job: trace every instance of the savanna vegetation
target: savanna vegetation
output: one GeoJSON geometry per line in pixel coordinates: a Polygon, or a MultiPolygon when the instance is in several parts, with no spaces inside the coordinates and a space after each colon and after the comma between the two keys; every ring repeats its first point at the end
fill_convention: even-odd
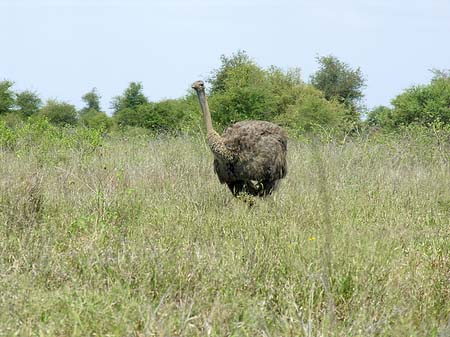
{"type": "Polygon", "coordinates": [[[412,87],[392,99],[392,107],[381,106],[366,112],[362,101],[366,81],[361,71],[331,56],[318,57],[318,70],[307,82],[301,78],[300,69],[262,68],[243,51],[228,57],[222,55],[220,68],[212,71],[207,80],[213,120],[219,130],[240,119],[262,119],[276,122],[287,128],[290,134],[288,153],[289,174],[273,196],[250,203],[235,197],[213,176],[211,155],[204,140],[203,126],[196,96],[192,93],[178,99],[153,102],[144,95],[142,83],[133,82],[110,103],[114,114],[109,117],[100,105],[100,94],[95,88],[83,96],[84,108],[54,99],[44,102],[34,91],[15,92],[13,81],[0,81],[0,314],[0,336],[439,336],[450,335],[450,73],[436,70],[431,83],[412,87]]]}

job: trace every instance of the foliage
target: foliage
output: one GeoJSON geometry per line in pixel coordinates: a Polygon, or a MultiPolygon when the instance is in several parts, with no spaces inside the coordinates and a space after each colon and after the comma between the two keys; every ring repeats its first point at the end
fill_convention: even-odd
{"type": "Polygon", "coordinates": [[[414,125],[412,124],[434,128],[442,128],[450,125],[450,80],[449,71],[445,70],[437,70],[432,70],[434,75],[429,84],[412,86],[396,97],[392,101],[393,108],[381,106],[377,107],[370,112],[366,121],[368,125],[380,127],[385,130],[396,130],[400,131],[404,126],[414,125]]]}
{"type": "Polygon", "coordinates": [[[180,99],[170,100],[164,100],[157,102],[151,102],[139,105],[136,109],[129,108],[121,110],[115,115],[115,119],[120,126],[126,126],[143,127],[154,132],[167,132],[180,131],[187,132],[192,130],[196,124],[198,125],[200,116],[198,113],[198,108],[194,101],[195,97],[191,96],[180,99]]]}
{"type": "Polygon", "coordinates": [[[391,108],[384,106],[377,106],[368,113],[366,121],[366,124],[370,126],[375,126],[391,130],[395,128],[395,121],[393,115],[393,111],[391,108]]]}
{"type": "Polygon", "coordinates": [[[14,83],[12,81],[4,80],[0,82],[0,115],[10,112],[11,112],[14,106],[15,98],[15,94],[11,89],[14,83]]]}
{"type": "Polygon", "coordinates": [[[113,125],[113,120],[109,117],[104,112],[93,109],[82,111],[84,112],[80,114],[79,121],[80,124],[86,127],[91,128],[102,130],[106,130],[110,129],[113,125]]]}
{"type": "Polygon", "coordinates": [[[144,114],[146,109],[142,106],[138,106],[137,109],[127,108],[122,109],[115,113],[114,118],[119,126],[135,126],[144,127],[146,120],[147,116],[144,114]]]}
{"type": "Polygon", "coordinates": [[[10,112],[0,115],[0,120],[4,122],[6,126],[13,128],[16,126],[18,126],[24,122],[24,120],[21,115],[14,111],[13,111],[11,112],[10,112]]]}
{"type": "Polygon", "coordinates": [[[450,124],[450,80],[446,78],[434,78],[429,85],[414,86],[409,88],[392,100],[393,110],[392,115],[396,126],[406,125],[413,123],[424,125],[429,125],[436,123],[450,124]]]}
{"type": "Polygon", "coordinates": [[[189,110],[186,99],[180,99],[176,100],[165,100],[157,102],[149,106],[150,110],[146,122],[146,127],[151,130],[160,132],[177,131],[188,131],[193,122],[192,116],[193,114],[189,110]]]}
{"type": "Polygon", "coordinates": [[[36,153],[40,161],[45,161],[54,162],[60,160],[65,160],[66,156],[61,153],[69,151],[77,152],[77,155],[84,156],[90,154],[103,144],[103,130],[90,128],[80,127],[62,126],[52,123],[45,117],[39,114],[31,117],[21,124],[17,123],[12,126],[8,126],[4,121],[0,120],[0,148],[11,150],[19,156],[21,156],[31,151],[36,153]]]}
{"type": "Polygon", "coordinates": [[[234,53],[229,57],[225,55],[221,55],[220,58],[221,66],[217,69],[213,70],[210,76],[207,81],[210,85],[210,90],[211,94],[225,91],[227,88],[227,81],[230,74],[235,69],[243,67],[248,69],[256,66],[255,62],[248,56],[246,52],[242,50],[239,50],[235,53],[234,53]]]}
{"type": "Polygon", "coordinates": [[[222,89],[214,93],[210,99],[213,120],[221,125],[227,125],[234,122],[247,119],[271,119],[271,114],[275,109],[275,101],[271,93],[270,83],[267,79],[266,74],[263,69],[252,63],[246,63],[232,68],[228,68],[222,84],[222,89]]]}
{"type": "Polygon", "coordinates": [[[353,69],[347,64],[330,55],[328,56],[317,57],[317,61],[319,64],[319,69],[310,77],[311,84],[323,92],[327,100],[333,100],[335,99],[349,107],[349,116],[351,120],[355,121],[359,120],[359,114],[357,105],[363,97],[364,95],[362,91],[365,86],[365,79],[360,69],[360,68],[353,69]]]}
{"type": "Polygon", "coordinates": [[[338,102],[325,100],[321,92],[301,80],[300,70],[296,68],[284,70],[274,66],[264,69],[260,67],[242,51],[229,58],[222,56],[222,66],[213,75],[209,81],[212,86],[210,100],[213,120],[219,125],[224,126],[240,120],[250,119],[276,121],[297,132],[301,130],[311,131],[314,125],[334,127],[339,124],[348,109],[338,102]]]}
{"type": "MultiPolygon", "coordinates": [[[[294,135],[312,132],[319,133],[325,130],[335,130],[344,134],[364,130],[357,127],[366,125],[368,130],[400,131],[403,127],[415,124],[433,129],[440,128],[445,129],[450,123],[450,69],[432,69],[433,77],[429,84],[412,86],[392,100],[392,107],[378,106],[368,113],[365,122],[360,121],[362,97],[366,81],[359,67],[355,69],[333,56],[316,57],[320,67],[310,78],[310,83],[305,83],[298,68],[283,69],[275,66],[262,68],[245,51],[239,50],[230,56],[221,55],[219,67],[212,71],[208,79],[209,87],[208,95],[213,121],[218,129],[222,129],[232,123],[243,120],[267,120],[282,124],[294,135]]],[[[73,105],[55,100],[49,100],[44,107],[38,94],[32,91],[14,92],[12,81],[5,80],[0,82],[0,121],[9,128],[20,127],[30,117],[42,116],[55,125],[74,125],[78,123],[82,126],[110,132],[114,125],[119,125],[124,131],[136,128],[133,132],[146,134],[163,133],[196,133],[204,127],[196,95],[192,92],[177,99],[168,99],[157,102],[150,102],[143,92],[142,82],[131,82],[121,95],[112,99],[113,119],[101,110],[100,95],[95,87],[83,96],[84,106],[77,114],[73,105]]]]}
{"type": "MultiPolygon", "coordinates": [[[[286,126],[292,128],[301,127],[305,130],[312,130],[312,125],[319,125],[333,127],[340,123],[342,116],[347,110],[343,105],[335,101],[331,102],[324,100],[321,93],[301,80],[300,70],[296,68],[285,70],[274,66],[264,69],[259,66],[247,56],[245,52],[240,51],[230,57],[222,56],[221,60],[222,64],[219,69],[214,71],[208,81],[211,86],[209,100],[213,121],[221,128],[240,120],[265,120],[282,122],[286,126]]],[[[115,100],[116,111],[113,118],[122,126],[144,127],[150,130],[159,132],[176,131],[190,131],[197,129],[201,118],[197,102],[193,95],[188,95],[183,98],[175,100],[166,100],[159,102],[138,101],[140,105],[122,104],[128,108],[118,109],[118,102],[126,102],[134,100],[125,98],[130,91],[135,93],[143,88],[131,84],[122,97],[115,100]]]]}
{"type": "Polygon", "coordinates": [[[3,119],[0,119],[0,149],[8,149],[12,148],[15,144],[18,136],[16,132],[10,127],[7,124],[3,119]]]}
{"type": "Polygon", "coordinates": [[[85,102],[86,106],[81,110],[81,114],[87,111],[89,111],[94,110],[98,112],[102,111],[100,105],[100,101],[101,97],[98,93],[97,89],[93,88],[91,91],[82,96],[82,100],[85,102]]]}
{"type": "Polygon", "coordinates": [[[312,132],[321,127],[332,128],[344,128],[344,118],[347,110],[342,105],[335,101],[328,101],[323,97],[322,93],[313,87],[308,85],[302,85],[298,95],[293,103],[287,106],[285,112],[277,116],[275,120],[282,125],[287,127],[292,133],[297,135],[303,132],[312,132]]]}
{"type": "Polygon", "coordinates": [[[114,97],[112,101],[112,107],[114,111],[114,115],[118,114],[121,110],[128,109],[136,110],[138,106],[148,103],[148,99],[143,93],[143,87],[141,83],[137,82],[131,82],[122,95],[114,97]]]}
{"type": "Polygon", "coordinates": [[[109,117],[101,110],[100,103],[100,99],[101,97],[98,93],[97,89],[93,88],[90,92],[86,93],[82,98],[86,105],[80,110],[79,115],[79,122],[82,126],[95,129],[102,130],[109,130],[113,124],[113,120],[109,117]]]}
{"type": "Polygon", "coordinates": [[[285,70],[275,66],[272,66],[267,69],[266,74],[267,80],[269,83],[270,93],[275,101],[275,109],[271,115],[276,116],[286,113],[289,106],[296,104],[299,97],[301,97],[303,92],[307,86],[301,78],[300,68],[292,68],[285,70]]]}
{"type": "Polygon", "coordinates": [[[42,101],[36,92],[27,90],[16,94],[15,105],[17,113],[24,117],[29,117],[37,113],[42,106],[42,101]]]}
{"type": "Polygon", "coordinates": [[[439,69],[433,68],[435,69],[431,69],[431,73],[432,72],[434,76],[433,77],[432,82],[441,79],[450,80],[450,69],[439,69]]]}
{"type": "Polygon", "coordinates": [[[47,119],[53,124],[58,125],[75,125],[77,122],[77,112],[75,106],[65,102],[61,102],[53,99],[47,101],[46,105],[41,108],[39,112],[39,115],[47,119]]]}

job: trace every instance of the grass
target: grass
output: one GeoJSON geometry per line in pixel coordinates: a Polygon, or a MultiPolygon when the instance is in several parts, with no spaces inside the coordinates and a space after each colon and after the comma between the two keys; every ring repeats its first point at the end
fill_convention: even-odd
{"type": "Polygon", "coordinates": [[[0,336],[410,336],[447,336],[450,331],[450,160],[448,147],[431,138],[400,138],[375,141],[356,139],[343,144],[291,141],[289,145],[289,174],[274,197],[256,201],[253,207],[233,197],[213,174],[211,155],[201,137],[150,138],[134,136],[130,138],[113,137],[91,146],[76,143],[46,140],[31,142],[24,137],[12,146],[0,150],[0,315],[0,336]]]}

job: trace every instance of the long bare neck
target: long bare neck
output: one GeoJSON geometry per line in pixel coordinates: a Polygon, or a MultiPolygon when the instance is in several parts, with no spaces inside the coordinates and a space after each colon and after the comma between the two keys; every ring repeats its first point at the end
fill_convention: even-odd
{"type": "Polygon", "coordinates": [[[206,96],[204,90],[199,90],[197,93],[199,101],[203,115],[204,123],[205,121],[206,129],[208,134],[216,131],[213,128],[211,116],[206,96]]]}
{"type": "Polygon", "coordinates": [[[207,138],[208,144],[211,150],[216,157],[226,160],[233,160],[235,156],[224,144],[223,138],[214,130],[213,126],[210,112],[206,96],[204,90],[198,90],[197,93],[199,101],[202,111],[207,133],[207,138]]]}

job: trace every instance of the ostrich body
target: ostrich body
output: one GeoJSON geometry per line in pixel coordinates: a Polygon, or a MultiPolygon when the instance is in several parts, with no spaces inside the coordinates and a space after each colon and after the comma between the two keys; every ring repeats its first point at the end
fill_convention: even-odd
{"type": "Polygon", "coordinates": [[[235,196],[241,193],[246,193],[256,196],[267,196],[275,190],[279,182],[287,173],[286,155],[287,147],[287,136],[285,131],[278,125],[265,121],[244,121],[236,123],[226,129],[221,137],[213,128],[203,81],[196,81],[191,87],[196,90],[206,126],[208,144],[214,156],[214,170],[222,184],[226,184],[235,196]]]}

